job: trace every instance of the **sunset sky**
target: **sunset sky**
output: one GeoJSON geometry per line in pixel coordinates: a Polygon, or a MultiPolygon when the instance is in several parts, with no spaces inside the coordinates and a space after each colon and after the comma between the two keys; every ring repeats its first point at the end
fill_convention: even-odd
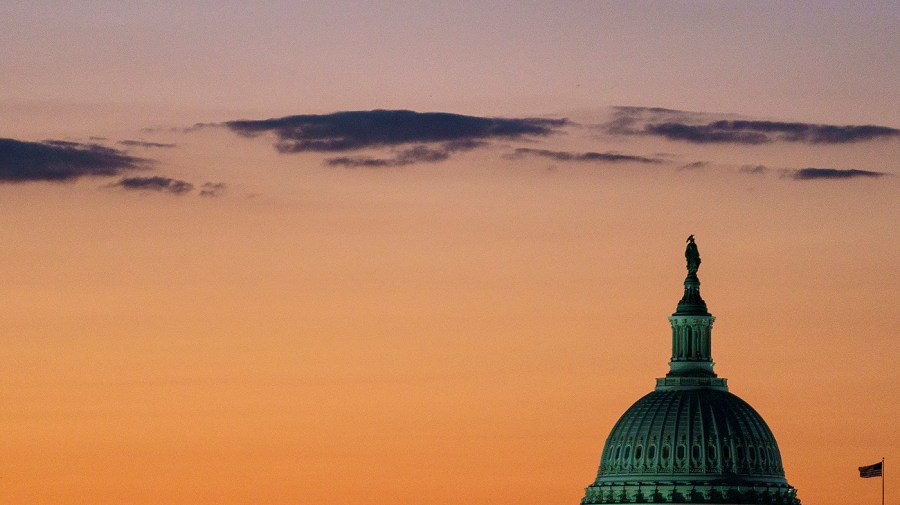
{"type": "Polygon", "coordinates": [[[712,349],[719,375],[767,420],[779,443],[788,480],[806,505],[878,504],[879,479],[859,479],[856,468],[886,458],[887,503],[899,504],[900,459],[900,2],[262,2],[11,1],[0,3],[0,378],[0,502],[19,505],[216,505],[577,504],[595,476],[604,440],[619,416],[666,372],[671,346],[668,320],[683,290],[685,238],[694,233],[703,261],[698,277],[715,324],[712,349]]]}

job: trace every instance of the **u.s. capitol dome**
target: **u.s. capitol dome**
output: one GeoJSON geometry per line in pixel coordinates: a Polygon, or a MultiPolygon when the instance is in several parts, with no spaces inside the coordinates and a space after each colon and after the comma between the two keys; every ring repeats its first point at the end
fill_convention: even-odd
{"type": "Polygon", "coordinates": [[[786,480],[780,452],[775,438],[765,421],[749,404],[728,391],[727,380],[714,374],[711,353],[711,332],[714,319],[700,295],[697,271],[701,260],[692,235],[686,250],[688,273],[684,283],[684,294],[670,320],[672,328],[672,354],[669,374],[657,380],[655,390],[641,398],[622,415],[606,439],[596,480],[586,489],[582,504],[661,503],[713,503],[738,505],[765,504],[800,505],[795,490],[786,480]]]}

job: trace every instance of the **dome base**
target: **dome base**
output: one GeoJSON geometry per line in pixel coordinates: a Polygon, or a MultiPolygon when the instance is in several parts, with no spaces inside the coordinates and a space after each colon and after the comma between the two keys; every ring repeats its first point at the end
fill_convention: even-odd
{"type": "Polygon", "coordinates": [[[678,390],[701,389],[712,389],[722,391],[728,391],[727,378],[687,377],[664,377],[656,379],[656,391],[678,390]]]}
{"type": "Polygon", "coordinates": [[[664,503],[745,505],[800,505],[800,501],[796,496],[796,489],[788,485],[763,485],[691,484],[650,482],[630,482],[619,484],[596,484],[586,488],[586,493],[581,505],[608,504],[664,503]]]}

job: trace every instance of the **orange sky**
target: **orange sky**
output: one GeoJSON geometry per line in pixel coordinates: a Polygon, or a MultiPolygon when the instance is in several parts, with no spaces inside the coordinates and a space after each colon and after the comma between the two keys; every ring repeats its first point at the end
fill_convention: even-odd
{"type": "MultiPolygon", "coordinates": [[[[13,58],[0,64],[0,137],[29,143],[53,139],[110,147],[154,163],[116,176],[0,183],[0,336],[0,502],[15,504],[404,504],[578,503],[596,472],[603,443],[616,419],[667,371],[670,332],[667,321],[682,293],[684,239],[694,233],[702,256],[702,292],[716,320],[712,346],[718,373],[767,420],[779,443],[789,481],[806,504],[877,503],[881,492],[877,479],[858,479],[856,466],[900,459],[898,351],[900,143],[897,135],[854,142],[694,143],[645,134],[619,135],[604,129],[618,105],[657,106],[707,113],[697,124],[725,118],[898,128],[896,66],[875,65],[898,56],[896,7],[885,4],[781,12],[724,4],[706,13],[659,4],[573,4],[556,13],[528,7],[508,18],[500,8],[480,11],[392,4],[377,12],[351,8],[335,19],[323,4],[304,11],[273,3],[256,12],[175,7],[137,9],[96,2],[81,11],[46,4],[6,7],[0,27],[19,44],[13,58]],[[245,139],[224,127],[184,128],[196,123],[400,107],[484,116],[569,118],[570,124],[547,136],[498,139],[440,162],[378,168],[327,167],[330,152],[278,153],[272,133],[245,139]],[[690,36],[692,24],[743,18],[745,40],[766,41],[765,23],[795,23],[798,32],[749,51],[716,30],[690,36]],[[513,155],[516,148],[644,156],[659,162],[586,162],[513,155]],[[167,177],[195,184],[187,194],[126,190],[115,181],[130,175],[167,177]],[[670,48],[652,32],[699,44],[720,41],[716,79],[684,47],[670,48]],[[855,43],[834,49],[830,61],[799,57],[803,50],[822,49],[818,26],[855,43]],[[883,176],[800,179],[798,170],[808,167],[876,172],[883,176]],[[591,38],[589,14],[600,23],[626,22],[615,34],[591,38]],[[768,63],[797,76],[762,75],[756,84],[741,80],[768,63]],[[291,18],[319,27],[315,34],[290,32],[291,18]],[[205,182],[227,185],[215,198],[198,196],[205,182]],[[91,38],[95,26],[115,26],[100,42],[91,38]],[[207,12],[211,19],[192,32],[182,30],[207,12]],[[176,147],[125,146],[126,138],[176,147]],[[543,47],[529,37],[536,29],[551,36],[543,47]],[[605,86],[599,66],[622,79],[605,86]],[[626,57],[627,47],[644,61],[646,72],[626,57]],[[379,40],[367,58],[358,53],[368,40],[379,40]],[[309,47],[292,54],[274,51],[280,46],[309,47]],[[492,45],[506,35],[522,42],[492,45]]],[[[348,156],[391,157],[405,147],[392,145],[348,151],[348,156]]],[[[898,502],[888,475],[888,504],[898,502]]]]}

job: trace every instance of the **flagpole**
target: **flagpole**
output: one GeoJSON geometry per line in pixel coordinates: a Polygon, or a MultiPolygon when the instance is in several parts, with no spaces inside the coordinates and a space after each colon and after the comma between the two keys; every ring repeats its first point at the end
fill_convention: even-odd
{"type": "Polygon", "coordinates": [[[881,471],[882,481],[882,505],[884,505],[885,498],[885,494],[884,473],[884,463],[885,459],[883,456],[882,461],[882,467],[881,471]]]}

